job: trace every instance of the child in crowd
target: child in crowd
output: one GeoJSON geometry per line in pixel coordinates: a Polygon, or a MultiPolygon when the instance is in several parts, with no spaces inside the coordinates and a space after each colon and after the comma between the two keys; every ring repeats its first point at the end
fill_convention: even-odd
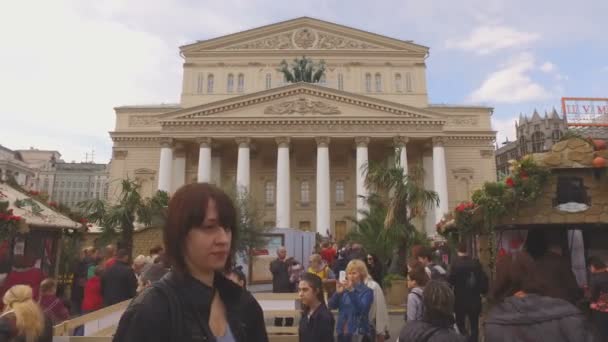
{"type": "Polygon", "coordinates": [[[55,280],[51,278],[47,278],[41,282],[40,287],[40,300],[39,298],[40,305],[43,311],[51,320],[54,325],[63,322],[69,318],[69,311],[65,306],[62,300],[56,296],[57,284],[55,280]]]}

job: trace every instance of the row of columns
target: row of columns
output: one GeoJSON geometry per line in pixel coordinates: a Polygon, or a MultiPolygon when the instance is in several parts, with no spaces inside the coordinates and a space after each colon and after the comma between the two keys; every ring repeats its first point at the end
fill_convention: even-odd
{"type": "MultiPolygon", "coordinates": [[[[323,235],[331,228],[330,181],[329,137],[317,137],[316,197],[316,222],[317,232],[323,235]]],[[[277,147],[276,208],[276,227],[281,228],[291,228],[290,154],[289,149],[290,137],[276,137],[277,147]]],[[[439,221],[448,210],[447,179],[444,147],[441,138],[433,138],[433,154],[432,158],[434,190],[438,193],[440,204],[435,210],[435,221],[439,221]]],[[[357,219],[363,218],[361,212],[368,209],[366,199],[369,193],[365,183],[368,160],[368,146],[370,139],[366,137],[356,137],[356,198],[357,219]]],[[[237,189],[241,194],[250,192],[250,146],[251,140],[247,138],[237,138],[238,152],[236,183],[237,189]]],[[[161,143],[158,189],[169,192],[171,188],[173,161],[172,143],[168,140],[161,143]]],[[[197,140],[199,147],[198,182],[211,182],[211,138],[201,138],[197,140]]],[[[395,137],[394,142],[396,147],[400,148],[399,161],[406,173],[408,169],[406,145],[408,141],[407,137],[395,137]]]]}

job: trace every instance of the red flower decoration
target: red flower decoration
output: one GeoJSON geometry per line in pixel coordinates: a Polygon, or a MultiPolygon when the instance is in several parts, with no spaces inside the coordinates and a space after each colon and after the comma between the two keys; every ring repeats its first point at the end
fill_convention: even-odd
{"type": "Polygon", "coordinates": [[[506,177],[505,184],[510,187],[514,187],[515,184],[513,179],[510,177],[508,177],[507,179],[506,177]]]}
{"type": "Polygon", "coordinates": [[[84,224],[88,223],[88,220],[86,218],[82,218],[78,221],[82,224],[84,224]]]}
{"type": "Polygon", "coordinates": [[[517,237],[512,239],[511,240],[509,244],[509,245],[512,250],[518,250],[523,243],[524,242],[522,238],[521,237],[517,237]]]}
{"type": "Polygon", "coordinates": [[[498,255],[499,257],[503,257],[506,256],[507,253],[505,249],[504,248],[500,248],[499,252],[498,250],[498,255]]]}

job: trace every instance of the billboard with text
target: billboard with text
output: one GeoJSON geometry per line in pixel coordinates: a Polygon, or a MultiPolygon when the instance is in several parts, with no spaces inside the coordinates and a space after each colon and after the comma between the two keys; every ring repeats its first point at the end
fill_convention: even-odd
{"type": "Polygon", "coordinates": [[[569,126],[608,126],[608,98],[594,98],[572,97],[563,97],[561,101],[562,103],[562,112],[566,117],[569,126]]]}

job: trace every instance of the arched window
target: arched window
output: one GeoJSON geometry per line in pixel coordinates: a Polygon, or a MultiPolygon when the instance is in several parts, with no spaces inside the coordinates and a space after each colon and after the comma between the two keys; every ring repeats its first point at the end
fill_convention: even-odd
{"type": "Polygon", "coordinates": [[[244,76],[243,74],[239,74],[238,77],[238,81],[237,90],[240,94],[241,93],[244,91],[244,76]]]}
{"type": "Polygon", "coordinates": [[[532,152],[535,153],[539,153],[544,151],[545,137],[543,133],[539,131],[537,131],[532,134],[532,152]]]}
{"type": "Polygon", "coordinates": [[[213,74],[209,74],[207,77],[207,93],[213,93],[214,89],[214,76],[213,74]]]}
{"type": "Polygon", "coordinates": [[[371,78],[371,74],[367,73],[365,76],[365,88],[366,92],[371,92],[372,88],[372,86],[371,82],[372,82],[371,78]]]}
{"type": "Polygon", "coordinates": [[[405,73],[406,89],[407,92],[411,92],[413,91],[413,87],[412,76],[410,72],[405,73]]]}
{"type": "Polygon", "coordinates": [[[402,78],[400,73],[396,73],[398,74],[395,74],[395,91],[398,92],[402,92],[402,78]]]}
{"type": "Polygon", "coordinates": [[[343,90],[344,83],[343,74],[341,73],[339,73],[337,77],[337,82],[338,88],[339,90],[343,90]]]}
{"type": "Polygon", "coordinates": [[[307,181],[302,181],[300,185],[300,201],[302,205],[308,205],[310,201],[310,183],[307,181]]]}
{"type": "Polygon", "coordinates": [[[561,130],[557,129],[552,132],[552,137],[553,143],[557,143],[562,138],[562,134],[561,130]]]}
{"type": "Polygon", "coordinates": [[[265,77],[265,81],[266,89],[270,89],[272,86],[272,77],[270,73],[267,73],[265,77]]]}
{"type": "Polygon", "coordinates": [[[382,79],[380,74],[378,73],[376,73],[375,76],[375,91],[378,92],[382,92],[382,79]]]}
{"type": "Polygon", "coordinates": [[[229,74],[227,78],[227,91],[228,93],[232,93],[234,89],[234,76],[233,74],[229,74]]]}
{"type": "Polygon", "coordinates": [[[196,90],[198,94],[202,94],[204,90],[204,74],[203,72],[199,72],[197,76],[197,86],[196,90]]]}

